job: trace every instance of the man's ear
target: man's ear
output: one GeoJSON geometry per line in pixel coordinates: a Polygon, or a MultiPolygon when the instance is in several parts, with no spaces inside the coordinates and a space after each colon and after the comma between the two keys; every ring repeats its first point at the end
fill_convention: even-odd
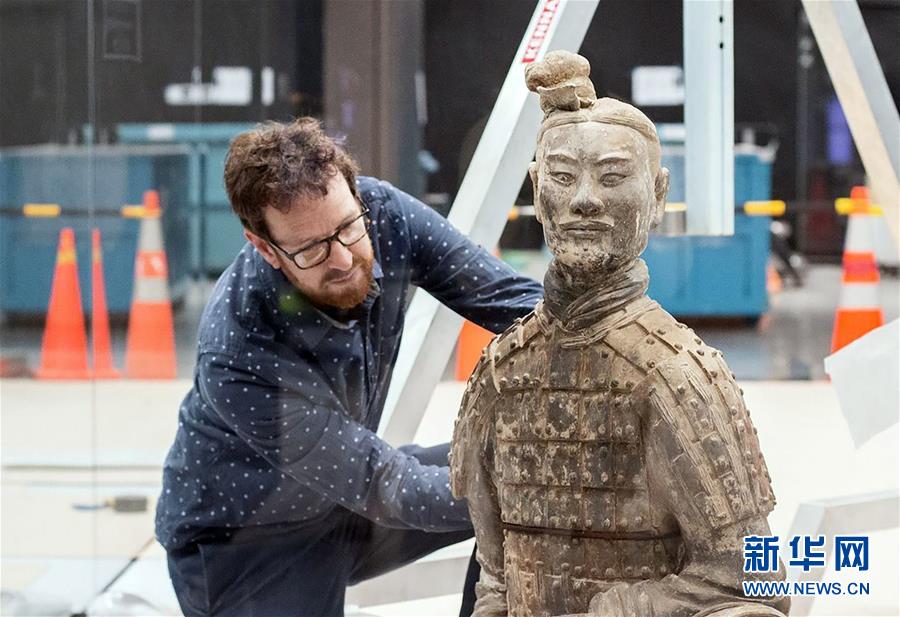
{"type": "Polygon", "coordinates": [[[656,177],[654,191],[654,209],[651,224],[651,229],[660,224],[664,216],[666,201],[669,185],[670,174],[668,169],[660,166],[660,170],[656,177]]]}
{"type": "Polygon", "coordinates": [[[248,230],[244,229],[243,235],[254,247],[257,251],[273,268],[278,269],[280,268],[280,263],[276,254],[272,246],[265,240],[259,236],[248,230]]]}
{"type": "Polygon", "coordinates": [[[541,211],[539,196],[537,170],[537,163],[532,161],[529,165],[528,171],[533,187],[534,206],[536,219],[539,224],[543,225],[543,219],[541,211]]]}

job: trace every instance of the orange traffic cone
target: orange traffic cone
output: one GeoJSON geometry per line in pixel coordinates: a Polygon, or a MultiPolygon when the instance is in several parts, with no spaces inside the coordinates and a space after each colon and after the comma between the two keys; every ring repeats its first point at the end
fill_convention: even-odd
{"type": "Polygon", "coordinates": [[[469,321],[465,321],[458,340],[455,376],[457,381],[466,381],[474,370],[484,349],[491,341],[494,335],[487,330],[469,321]]]}
{"type": "Polygon", "coordinates": [[[875,220],[870,214],[870,205],[867,190],[863,187],[853,187],[851,194],[852,210],[848,215],[848,225],[843,257],[843,270],[841,296],[835,318],[831,349],[832,353],[848,344],[884,323],[883,313],[878,296],[879,273],[874,251],[874,236],[872,224],[875,220]]]}
{"type": "Polygon", "coordinates": [[[99,229],[93,229],[92,234],[92,341],[93,363],[93,377],[100,379],[114,379],[120,376],[119,372],[113,367],[111,347],[108,310],[106,301],[101,242],[101,235],[99,229]]]}
{"type": "Polygon", "coordinates": [[[135,274],[134,289],[128,328],[126,348],[126,375],[131,378],[156,379],[173,379],[176,375],[176,360],[173,318],[167,279],[168,275],[167,260],[163,244],[159,196],[156,191],[147,191],[144,195],[144,213],[141,223],[138,247],[135,264],[135,274]]]}
{"type": "Polygon", "coordinates": [[[90,377],[88,366],[87,339],[79,287],[74,232],[72,228],[65,228],[61,231],[47,317],[41,351],[41,363],[35,375],[39,379],[86,379],[90,377]]]}

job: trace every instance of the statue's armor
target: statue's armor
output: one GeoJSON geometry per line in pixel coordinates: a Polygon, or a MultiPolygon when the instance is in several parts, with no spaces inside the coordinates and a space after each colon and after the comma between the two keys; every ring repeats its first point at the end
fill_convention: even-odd
{"type": "Polygon", "coordinates": [[[661,578],[680,569],[684,547],[679,527],[671,513],[666,496],[651,495],[651,474],[673,474],[695,496],[699,512],[713,529],[770,510],[774,500],[755,437],[732,377],[718,352],[710,348],[644,295],[623,309],[576,333],[565,331],[543,306],[492,342],[474,376],[462,405],[477,408],[493,438],[493,457],[488,470],[496,487],[504,538],[504,566],[510,615],[541,615],[585,612],[592,597],[617,583],[661,578]],[[647,468],[649,448],[663,448],[673,471],[647,468]],[[650,440],[647,421],[666,424],[671,411],[662,446],[658,435],[650,440]],[[710,382],[699,384],[693,369],[710,382]],[[709,391],[720,393],[711,401],[709,391]]]}

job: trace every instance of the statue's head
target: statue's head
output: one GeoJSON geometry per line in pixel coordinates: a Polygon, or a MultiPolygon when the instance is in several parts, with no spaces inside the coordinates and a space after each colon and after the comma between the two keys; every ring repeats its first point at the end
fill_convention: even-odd
{"type": "Polygon", "coordinates": [[[650,230],[662,220],[670,173],[660,165],[660,145],[654,124],[635,107],[611,98],[596,99],[593,86],[588,78],[590,67],[586,59],[570,52],[550,52],[544,60],[526,68],[527,87],[541,96],[541,106],[545,114],[539,134],[535,161],[528,169],[533,183],[536,214],[544,229],[545,239],[557,262],[574,271],[590,274],[612,270],[636,259],[646,247],[650,230]]]}

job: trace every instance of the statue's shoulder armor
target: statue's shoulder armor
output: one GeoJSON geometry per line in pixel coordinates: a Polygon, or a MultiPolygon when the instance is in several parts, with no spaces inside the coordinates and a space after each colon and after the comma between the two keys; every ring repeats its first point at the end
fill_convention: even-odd
{"type": "Polygon", "coordinates": [[[662,346],[666,349],[641,385],[638,394],[647,400],[645,421],[655,440],[664,449],[663,458],[672,462],[672,472],[694,502],[696,512],[713,530],[756,516],[765,516],[773,509],[775,502],[770,479],[754,428],[743,400],[742,393],[720,352],[704,344],[700,338],[661,309],[644,316],[640,323],[656,340],[655,348],[662,346]]]}
{"type": "Polygon", "coordinates": [[[477,450],[483,451],[491,437],[495,408],[493,403],[499,395],[502,367],[534,337],[541,329],[533,312],[524,318],[517,319],[507,330],[496,336],[483,351],[480,359],[467,383],[455,424],[451,453],[451,481],[454,494],[458,497],[464,496],[466,473],[470,464],[465,455],[478,445],[477,450]]]}

